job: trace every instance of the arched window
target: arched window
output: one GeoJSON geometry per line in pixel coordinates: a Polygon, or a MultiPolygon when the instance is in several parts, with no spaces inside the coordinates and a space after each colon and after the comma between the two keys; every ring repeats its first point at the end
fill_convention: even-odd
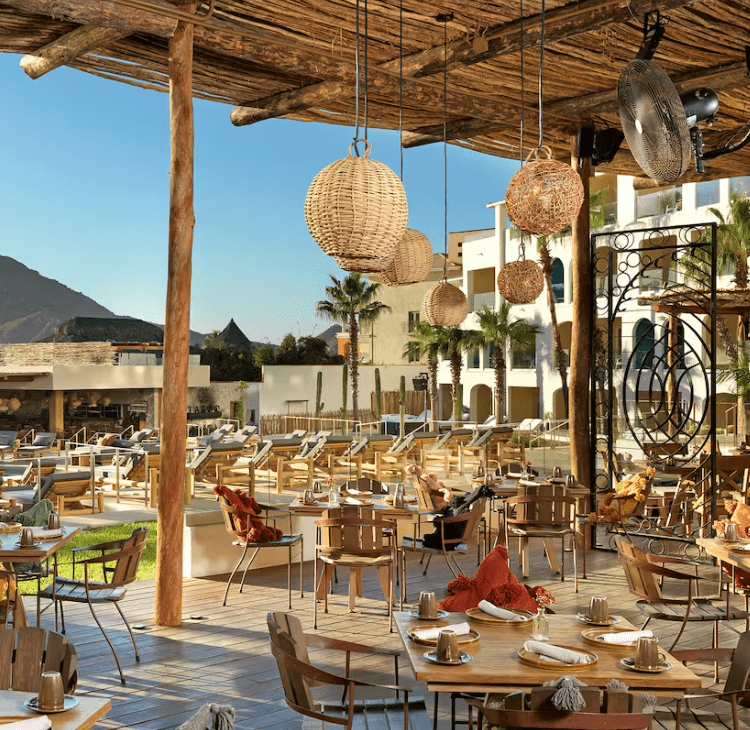
{"type": "Polygon", "coordinates": [[[634,343],[634,363],[636,367],[652,368],[653,363],[655,340],[654,324],[648,320],[642,319],[636,324],[634,343]]]}
{"type": "Polygon", "coordinates": [[[552,275],[551,273],[552,288],[555,299],[555,301],[559,303],[564,302],[565,296],[565,277],[564,264],[559,258],[555,258],[552,262],[552,275]]]}

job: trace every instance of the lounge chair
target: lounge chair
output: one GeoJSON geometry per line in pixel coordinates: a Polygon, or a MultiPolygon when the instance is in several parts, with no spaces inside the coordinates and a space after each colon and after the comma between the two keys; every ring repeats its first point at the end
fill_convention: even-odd
{"type": "Polygon", "coordinates": [[[59,454],[61,449],[55,444],[57,438],[57,434],[52,432],[38,432],[31,445],[26,445],[17,447],[16,452],[16,456],[34,456],[55,451],[59,454]]]}
{"type": "Polygon", "coordinates": [[[44,499],[52,501],[56,506],[59,515],[105,513],[103,494],[100,489],[95,489],[92,500],[91,477],[91,471],[77,471],[75,472],[57,472],[46,477],[39,488],[12,492],[12,498],[25,509],[30,507],[44,499]],[[88,500],[89,504],[84,504],[83,500],[88,500]]]}
{"type": "Polygon", "coordinates": [[[7,454],[13,454],[16,447],[17,435],[17,431],[0,431],[0,459],[4,460],[7,454]]]}

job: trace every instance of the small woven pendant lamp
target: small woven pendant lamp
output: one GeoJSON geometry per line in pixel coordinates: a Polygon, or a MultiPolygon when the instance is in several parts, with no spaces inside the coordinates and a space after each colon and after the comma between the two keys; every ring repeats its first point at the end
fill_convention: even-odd
{"type": "Polygon", "coordinates": [[[498,274],[497,281],[498,290],[505,300],[514,304],[526,304],[534,302],[540,295],[544,287],[544,277],[541,267],[535,262],[525,258],[524,248],[522,243],[521,258],[504,266],[498,274]]]}
{"type": "MultiPolygon", "coordinates": [[[[459,326],[469,313],[468,301],[464,292],[447,282],[448,236],[447,208],[448,203],[447,184],[447,52],[444,55],[443,83],[444,89],[443,128],[444,184],[445,193],[444,198],[444,265],[443,280],[426,294],[423,304],[424,315],[429,323],[435,326],[442,326],[446,327],[459,326]]],[[[445,14],[437,15],[437,21],[444,23],[444,44],[447,50],[447,23],[453,18],[452,14],[445,14]]]]}
{"type": "Polygon", "coordinates": [[[411,229],[407,229],[404,235],[397,245],[393,258],[388,267],[380,274],[386,285],[391,287],[402,286],[421,282],[425,280],[431,269],[434,256],[434,252],[428,238],[421,232],[411,229]]]}

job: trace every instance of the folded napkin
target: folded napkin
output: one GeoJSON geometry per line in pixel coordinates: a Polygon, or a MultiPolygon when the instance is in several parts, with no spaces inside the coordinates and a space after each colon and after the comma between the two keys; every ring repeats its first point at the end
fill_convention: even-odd
{"type": "Polygon", "coordinates": [[[432,640],[437,640],[441,631],[446,630],[451,630],[458,636],[467,635],[471,630],[469,625],[466,621],[462,623],[453,625],[448,625],[427,629],[420,630],[412,632],[415,637],[423,641],[432,640]]]}
{"type": "Polygon", "coordinates": [[[489,615],[500,619],[512,621],[521,621],[525,620],[523,616],[494,605],[486,600],[483,600],[478,604],[478,608],[489,615]]]}
{"type": "Polygon", "coordinates": [[[546,659],[558,661],[567,664],[583,664],[592,662],[590,656],[576,652],[560,647],[536,641],[527,641],[524,645],[524,649],[529,652],[538,654],[546,659]]]}
{"type": "Polygon", "coordinates": [[[650,630],[643,630],[641,631],[629,631],[607,634],[602,634],[597,639],[603,643],[618,645],[616,644],[628,644],[636,642],[640,637],[653,637],[653,632],[650,630]]]}
{"type": "Polygon", "coordinates": [[[45,715],[2,725],[3,730],[50,730],[52,726],[50,719],[45,715]]]}
{"type": "Polygon", "coordinates": [[[372,493],[371,491],[365,490],[361,490],[350,488],[349,488],[345,490],[348,494],[357,495],[371,495],[372,493]]]}
{"type": "Polygon", "coordinates": [[[36,539],[52,539],[61,538],[63,534],[61,529],[51,530],[43,526],[41,527],[32,527],[32,533],[36,539]]]}
{"type": "Polygon", "coordinates": [[[344,504],[357,505],[361,506],[365,503],[362,501],[351,497],[347,497],[342,500],[344,504]]]}

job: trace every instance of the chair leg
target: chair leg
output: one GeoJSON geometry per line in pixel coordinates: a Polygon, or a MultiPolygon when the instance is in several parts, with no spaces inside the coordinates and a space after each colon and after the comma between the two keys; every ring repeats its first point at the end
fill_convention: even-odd
{"type": "Polygon", "coordinates": [[[241,556],[239,560],[231,574],[228,580],[225,592],[223,603],[225,607],[227,603],[228,593],[234,576],[245,558],[248,549],[248,545],[246,544],[241,556]]]}
{"type": "Polygon", "coordinates": [[[314,558],[314,585],[313,589],[314,593],[313,599],[314,613],[314,629],[317,629],[318,598],[318,579],[319,569],[318,562],[317,549],[314,558]]]}
{"type": "Polygon", "coordinates": [[[574,529],[572,536],[573,563],[574,574],[575,592],[578,593],[579,589],[578,577],[577,566],[577,552],[578,538],[577,534],[574,529]]]}
{"type": "Polygon", "coordinates": [[[304,549],[304,538],[301,536],[300,541],[299,555],[300,561],[299,573],[300,581],[300,597],[304,599],[304,580],[303,571],[304,549]]]}
{"type": "Polygon", "coordinates": [[[291,543],[288,547],[288,577],[288,609],[291,610],[292,606],[292,590],[291,586],[292,578],[292,548],[291,543]]]}
{"type": "Polygon", "coordinates": [[[89,599],[88,603],[93,617],[113,653],[121,680],[121,684],[125,685],[126,683],[119,658],[118,654],[116,650],[94,610],[93,604],[89,599]]]}
{"type": "Polygon", "coordinates": [[[119,613],[123,620],[128,630],[134,649],[136,662],[140,663],[141,659],[138,650],[135,638],[130,625],[125,616],[122,610],[119,605],[119,602],[115,602],[114,604],[119,613]]]}
{"type": "Polygon", "coordinates": [[[426,575],[432,556],[432,554],[429,554],[428,557],[427,563],[423,571],[423,575],[426,575]]]}
{"type": "Polygon", "coordinates": [[[239,593],[242,593],[246,579],[247,574],[258,554],[259,554],[260,548],[256,548],[255,551],[248,562],[243,572],[242,579],[240,584],[239,593]]]}
{"type": "MultiPolygon", "coordinates": [[[[715,620],[714,624],[713,641],[713,648],[716,649],[719,647],[719,622],[715,620]]],[[[717,683],[719,682],[719,664],[717,660],[714,664],[714,682],[717,683]]]]}

